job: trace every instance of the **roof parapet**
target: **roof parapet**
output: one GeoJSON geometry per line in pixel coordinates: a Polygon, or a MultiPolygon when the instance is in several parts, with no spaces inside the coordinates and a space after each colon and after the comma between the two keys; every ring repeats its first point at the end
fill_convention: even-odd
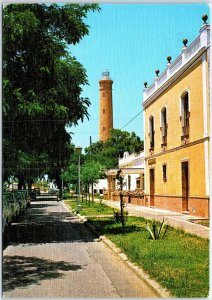
{"type": "Polygon", "coordinates": [[[143,105],[147,101],[149,97],[153,95],[159,88],[175,74],[187,63],[195,57],[201,50],[210,46],[210,27],[206,22],[208,18],[207,15],[203,15],[202,18],[203,22],[204,22],[199,32],[201,32],[200,33],[194,41],[188,46],[187,45],[188,40],[184,38],[183,43],[184,45],[182,49],[182,53],[171,63],[171,56],[167,57],[168,62],[167,67],[163,73],[162,72],[160,76],[156,73],[157,75],[153,83],[148,87],[146,81],[145,83],[143,91],[143,105]]]}

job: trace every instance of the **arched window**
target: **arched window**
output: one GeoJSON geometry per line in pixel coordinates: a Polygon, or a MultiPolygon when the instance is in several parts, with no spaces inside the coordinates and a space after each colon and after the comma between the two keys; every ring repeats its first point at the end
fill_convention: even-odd
{"type": "Polygon", "coordinates": [[[166,146],[167,144],[167,111],[166,107],[163,107],[161,111],[161,128],[162,142],[161,146],[166,146]]]}
{"type": "Polygon", "coordinates": [[[149,129],[150,145],[150,150],[154,150],[154,117],[152,116],[150,116],[149,121],[149,129]]]}
{"type": "Polygon", "coordinates": [[[181,117],[182,133],[182,138],[188,138],[189,136],[189,119],[190,115],[189,106],[189,95],[188,91],[186,91],[182,94],[181,99],[181,117]]]}

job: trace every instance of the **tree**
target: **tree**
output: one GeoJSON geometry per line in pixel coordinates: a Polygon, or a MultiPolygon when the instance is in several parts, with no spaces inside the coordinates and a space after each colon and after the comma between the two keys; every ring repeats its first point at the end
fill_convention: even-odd
{"type": "MultiPolygon", "coordinates": [[[[70,158],[68,165],[65,169],[64,174],[63,172],[63,177],[64,183],[69,184],[67,185],[71,184],[75,186],[76,187],[76,191],[77,193],[78,177],[78,164],[79,154],[75,153],[73,153],[70,158]]],[[[84,155],[82,154],[80,154],[80,164],[83,165],[84,163],[84,155]]],[[[73,149],[74,149],[74,145],[72,144],[73,149]]]]}
{"type": "Polygon", "coordinates": [[[25,164],[20,158],[20,154],[27,158],[27,162],[33,170],[33,163],[42,164],[37,173],[51,170],[51,176],[58,175],[61,168],[67,165],[70,155],[70,135],[65,131],[65,126],[77,125],[78,121],[88,117],[89,100],[80,96],[83,85],[88,84],[85,68],[70,54],[67,46],[74,45],[89,33],[89,27],[84,21],[89,11],[100,10],[97,4],[69,4],[63,5],[53,4],[49,5],[41,4],[10,4],[3,7],[3,138],[3,174],[4,178],[13,174],[26,180],[29,167],[25,168],[25,164]],[[10,153],[6,152],[10,147],[10,153]],[[21,168],[15,167],[21,165],[21,168]]]}
{"type": "Polygon", "coordinates": [[[110,138],[105,142],[99,141],[93,144],[87,148],[84,149],[87,155],[92,157],[96,161],[100,162],[103,166],[104,165],[107,169],[119,166],[118,165],[118,158],[123,156],[123,154],[126,150],[130,153],[138,153],[143,150],[143,141],[133,132],[131,133],[117,129],[112,129],[110,134],[110,138]]]}
{"type": "MultiPolygon", "coordinates": [[[[92,161],[91,160],[86,162],[82,165],[81,177],[82,181],[86,187],[88,187],[98,182],[98,180],[104,176],[104,172],[105,170],[103,166],[98,162],[92,161]]],[[[92,201],[94,201],[93,188],[92,189],[92,201]]]]}
{"type": "Polygon", "coordinates": [[[118,184],[120,192],[120,196],[119,194],[120,200],[120,214],[122,226],[122,231],[124,234],[125,230],[125,226],[124,209],[124,199],[123,199],[124,197],[122,191],[123,191],[124,177],[122,173],[121,169],[117,171],[116,178],[118,180],[118,184]]]}

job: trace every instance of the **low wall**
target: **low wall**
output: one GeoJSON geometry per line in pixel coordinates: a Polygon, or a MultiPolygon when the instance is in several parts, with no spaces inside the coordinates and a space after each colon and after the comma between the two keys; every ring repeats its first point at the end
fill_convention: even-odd
{"type": "MultiPolygon", "coordinates": [[[[188,207],[189,215],[194,216],[209,218],[210,214],[209,207],[209,198],[205,197],[189,197],[188,200],[188,207]]],[[[182,197],[168,196],[159,195],[155,195],[154,198],[154,207],[157,208],[181,213],[183,212],[182,207],[182,197]]],[[[146,206],[150,206],[150,195],[146,195],[145,198],[146,206]]]]}
{"type": "Polygon", "coordinates": [[[135,197],[129,197],[128,203],[135,204],[136,205],[145,206],[145,201],[144,197],[139,197],[141,198],[135,197]]]}
{"type": "Polygon", "coordinates": [[[188,206],[189,212],[191,215],[200,216],[207,218],[211,217],[210,216],[210,205],[209,198],[191,197],[190,197],[188,202],[188,206]]]}
{"type": "MultiPolygon", "coordinates": [[[[206,218],[210,218],[210,208],[209,197],[198,197],[190,196],[188,199],[188,207],[189,215],[194,216],[206,218]]],[[[183,212],[182,207],[182,197],[178,196],[155,195],[154,196],[154,207],[160,209],[181,213],[183,212]]],[[[127,195],[128,196],[124,196],[124,202],[142,206],[150,207],[150,195],[140,196],[135,197],[127,195]]],[[[113,195],[112,192],[105,192],[104,195],[104,200],[107,200],[120,201],[120,195],[113,195]]]]}

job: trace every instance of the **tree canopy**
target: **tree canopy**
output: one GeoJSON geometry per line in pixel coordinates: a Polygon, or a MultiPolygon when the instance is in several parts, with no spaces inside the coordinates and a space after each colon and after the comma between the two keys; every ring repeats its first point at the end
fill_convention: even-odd
{"type": "Polygon", "coordinates": [[[63,5],[53,4],[49,5],[41,4],[10,4],[3,7],[3,178],[13,175],[25,178],[34,178],[47,171],[51,176],[55,177],[59,170],[67,165],[73,149],[70,145],[70,135],[65,131],[65,126],[77,125],[79,121],[88,116],[89,99],[81,97],[83,85],[88,84],[86,70],[69,52],[72,46],[79,42],[84,36],[89,34],[89,27],[85,22],[88,12],[99,10],[98,4],[69,4],[63,5]]]}
{"type": "Polygon", "coordinates": [[[127,151],[131,154],[132,153],[138,153],[143,150],[143,142],[134,132],[130,133],[126,131],[123,131],[119,129],[111,129],[110,138],[104,142],[99,141],[86,148],[85,147],[85,152],[88,158],[92,157],[93,160],[97,161],[107,169],[119,166],[118,165],[118,158],[123,157],[123,153],[127,151]]]}

